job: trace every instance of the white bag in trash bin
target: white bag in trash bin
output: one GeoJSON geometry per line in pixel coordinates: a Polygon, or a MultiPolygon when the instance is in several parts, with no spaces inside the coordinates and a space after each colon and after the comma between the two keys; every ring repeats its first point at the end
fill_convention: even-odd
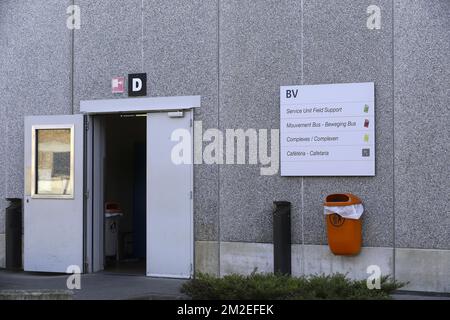
{"type": "Polygon", "coordinates": [[[362,204],[353,204],[355,205],[343,206],[324,206],[324,214],[327,215],[336,213],[337,214],[344,218],[353,219],[359,219],[363,213],[364,209],[362,204]]]}

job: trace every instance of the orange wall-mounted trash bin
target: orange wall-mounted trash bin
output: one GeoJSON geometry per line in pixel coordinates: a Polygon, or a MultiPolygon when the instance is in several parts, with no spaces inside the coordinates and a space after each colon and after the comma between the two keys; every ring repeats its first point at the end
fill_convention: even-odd
{"type": "MultiPolygon", "coordinates": [[[[362,224],[360,218],[356,219],[346,218],[332,211],[325,215],[327,230],[328,242],[330,250],[336,255],[356,255],[360,252],[362,243],[362,224]]],[[[338,207],[358,205],[362,203],[358,197],[349,193],[343,194],[332,194],[327,196],[324,205],[327,207],[338,207]]]]}

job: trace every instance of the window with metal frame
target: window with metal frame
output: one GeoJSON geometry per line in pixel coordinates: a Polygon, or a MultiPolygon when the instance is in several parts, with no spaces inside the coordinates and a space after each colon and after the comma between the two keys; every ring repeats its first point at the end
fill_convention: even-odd
{"type": "Polygon", "coordinates": [[[60,125],[58,126],[35,126],[32,128],[33,132],[32,151],[32,197],[39,198],[73,198],[74,182],[74,129],[72,125],[60,125]]]}

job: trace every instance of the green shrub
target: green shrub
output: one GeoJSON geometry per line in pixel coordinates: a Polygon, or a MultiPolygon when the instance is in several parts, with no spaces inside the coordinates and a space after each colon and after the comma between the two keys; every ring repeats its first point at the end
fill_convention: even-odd
{"type": "Polygon", "coordinates": [[[255,272],[247,276],[235,274],[228,275],[221,278],[205,274],[198,274],[196,278],[185,283],[182,287],[181,291],[193,299],[204,300],[249,300],[288,299],[292,300],[313,299],[390,299],[390,294],[395,290],[401,288],[405,284],[391,280],[389,276],[386,276],[381,279],[381,289],[368,290],[365,280],[351,280],[345,275],[337,273],[332,275],[316,275],[305,277],[292,277],[284,275],[266,274],[261,274],[255,272]]]}

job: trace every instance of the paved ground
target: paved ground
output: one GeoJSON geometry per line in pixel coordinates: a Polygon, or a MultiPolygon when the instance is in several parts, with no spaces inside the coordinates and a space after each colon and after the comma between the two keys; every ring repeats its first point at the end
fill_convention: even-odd
{"type": "MultiPolygon", "coordinates": [[[[113,273],[102,272],[98,273],[86,274],[81,276],[81,290],[73,290],[73,299],[94,299],[98,300],[105,299],[111,300],[126,299],[182,299],[187,298],[180,293],[180,287],[186,280],[153,278],[137,275],[128,275],[113,273]]],[[[5,290],[43,290],[47,289],[54,290],[67,290],[66,283],[68,275],[40,273],[18,272],[11,272],[0,269],[0,291],[5,290]]],[[[392,296],[396,300],[450,300],[450,295],[433,295],[421,293],[401,292],[392,296]]]]}
{"type": "Polygon", "coordinates": [[[450,294],[432,294],[428,293],[412,292],[403,292],[392,295],[392,296],[394,300],[450,300],[450,294]]]}
{"type": "MultiPolygon", "coordinates": [[[[179,290],[185,280],[171,279],[151,278],[143,276],[106,273],[93,273],[89,274],[81,275],[81,290],[73,290],[73,294],[74,299],[109,299],[113,300],[122,299],[179,299],[184,297],[179,290]]],[[[67,290],[66,282],[68,276],[59,274],[46,274],[22,272],[12,272],[0,270],[0,290],[34,290],[48,289],[67,290]]]]}

